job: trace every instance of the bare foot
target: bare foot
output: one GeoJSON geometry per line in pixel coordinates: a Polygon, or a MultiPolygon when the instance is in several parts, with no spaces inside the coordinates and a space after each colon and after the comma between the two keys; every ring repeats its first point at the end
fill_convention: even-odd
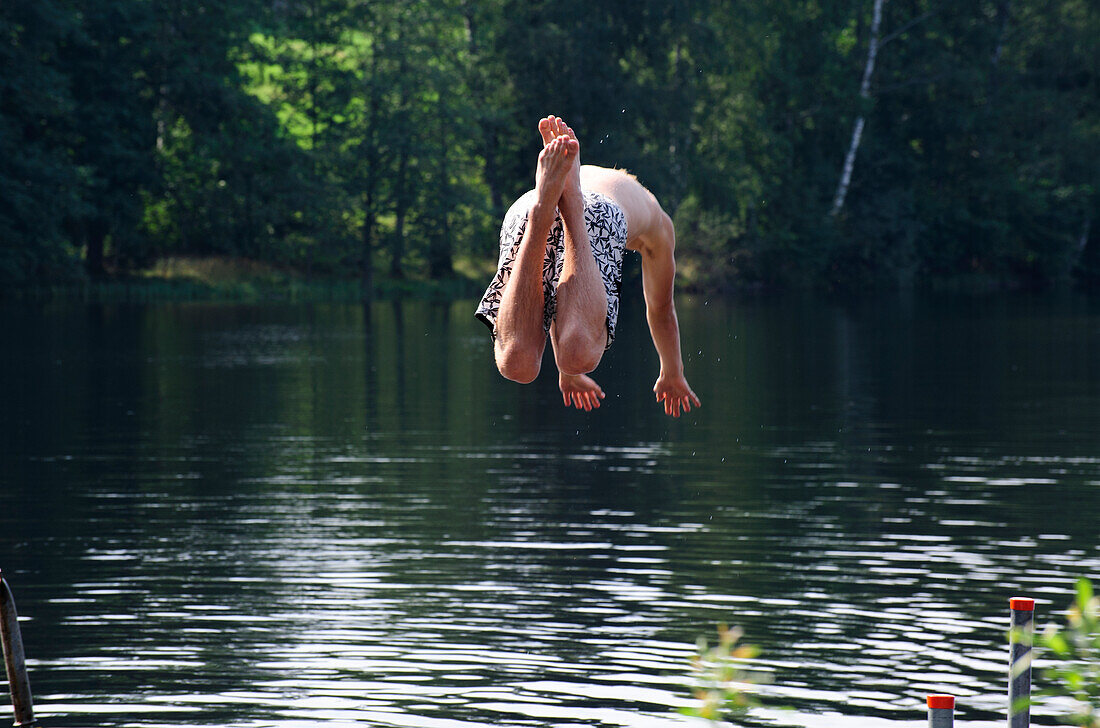
{"type": "Polygon", "coordinates": [[[539,201],[550,206],[557,205],[572,168],[573,160],[579,151],[579,146],[575,141],[565,137],[557,137],[545,146],[539,156],[536,174],[536,188],[539,201]]]}
{"type": "Polygon", "coordinates": [[[563,395],[563,402],[567,407],[571,406],[588,411],[600,407],[600,400],[605,397],[604,392],[594,380],[584,374],[574,375],[569,375],[559,372],[559,387],[563,395]]]}
{"type": "Polygon", "coordinates": [[[573,164],[563,189],[563,196],[559,208],[563,202],[566,207],[573,205],[583,206],[583,199],[581,191],[580,179],[579,142],[573,130],[559,117],[551,115],[539,120],[538,129],[544,144],[549,144],[553,139],[564,138],[576,144],[576,152],[573,156],[573,164]]]}

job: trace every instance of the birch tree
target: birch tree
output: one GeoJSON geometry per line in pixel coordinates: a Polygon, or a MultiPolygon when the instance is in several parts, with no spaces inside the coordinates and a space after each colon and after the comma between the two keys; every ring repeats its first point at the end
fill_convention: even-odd
{"type": "MultiPolygon", "coordinates": [[[[829,214],[835,217],[842,210],[849,187],[855,162],[865,125],[865,117],[861,108],[861,112],[857,117],[832,205],[829,214]]],[[[879,49],[881,22],[885,0],[874,0],[872,21],[868,51],[859,93],[862,107],[871,99],[871,82],[879,49]]]]}

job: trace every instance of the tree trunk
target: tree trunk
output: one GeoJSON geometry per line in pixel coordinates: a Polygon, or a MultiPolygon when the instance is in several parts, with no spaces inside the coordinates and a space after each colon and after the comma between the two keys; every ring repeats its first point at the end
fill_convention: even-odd
{"type": "Polygon", "coordinates": [[[254,187],[254,174],[251,169],[245,172],[245,196],[244,200],[246,233],[246,248],[251,256],[261,258],[261,251],[263,247],[258,239],[255,210],[254,187]]]}
{"type": "MultiPolygon", "coordinates": [[[[374,236],[376,218],[375,201],[375,193],[376,177],[379,164],[379,156],[376,138],[377,114],[380,103],[380,94],[375,77],[379,54],[383,46],[379,44],[371,49],[370,61],[365,78],[370,86],[365,94],[367,102],[364,136],[366,151],[366,160],[364,200],[364,220],[362,233],[361,260],[361,294],[365,302],[373,298],[374,269],[373,264],[374,236]]],[[[380,37],[384,36],[384,31],[378,30],[375,34],[380,37]]]]}
{"type": "Polygon", "coordinates": [[[693,108],[696,100],[689,67],[689,53],[684,50],[690,47],[690,40],[687,36],[676,39],[674,48],[673,77],[677,89],[678,113],[674,118],[671,138],[674,142],[670,174],[673,179],[674,185],[669,198],[670,209],[676,209],[685,196],[688,186],[686,170],[691,165],[692,129],[693,108]]]}
{"type": "Polygon", "coordinates": [[[486,150],[485,169],[486,182],[489,188],[490,202],[495,219],[502,219],[506,212],[497,158],[498,141],[495,133],[486,132],[487,141],[485,146],[486,150]]]}
{"type": "Polygon", "coordinates": [[[397,175],[395,180],[396,198],[394,231],[391,240],[391,252],[390,275],[395,279],[403,278],[402,260],[404,252],[404,229],[408,206],[408,198],[406,181],[408,154],[406,149],[402,148],[399,153],[397,175]]]}
{"type": "Polygon", "coordinates": [[[1091,236],[1092,220],[1091,214],[1086,212],[1081,231],[1070,255],[1066,273],[1071,276],[1080,265],[1083,258],[1091,236]]]}
{"type": "MultiPolygon", "coordinates": [[[[1000,26],[998,34],[998,40],[991,58],[991,62],[995,72],[997,69],[1002,55],[1005,40],[1011,15],[1011,0],[1003,0],[998,4],[997,13],[997,19],[1000,26]]],[[[993,78],[996,79],[995,73],[993,78]]]]}
{"type": "MultiPolygon", "coordinates": [[[[439,150],[438,183],[438,197],[440,220],[439,228],[433,235],[429,247],[429,276],[435,280],[451,276],[453,272],[453,265],[449,225],[450,195],[450,187],[448,157],[450,146],[447,133],[448,125],[445,115],[441,113],[438,119],[438,140],[442,143],[439,150]]],[[[442,93],[438,107],[441,112],[447,109],[446,97],[442,93]]]]}
{"type": "Polygon", "coordinates": [[[373,296],[373,280],[374,276],[372,255],[374,246],[373,240],[375,223],[374,218],[372,194],[368,193],[366,204],[366,210],[362,234],[361,286],[363,299],[368,302],[373,296]]]}
{"type": "MultiPolygon", "coordinates": [[[[829,215],[834,216],[838,215],[843,207],[850,184],[855,161],[865,125],[865,116],[861,113],[857,118],[832,206],[829,215]]],[[[871,98],[870,90],[871,82],[879,47],[882,12],[886,0],[874,0],[872,23],[867,57],[859,94],[863,103],[871,98]]]]}
{"type": "Polygon", "coordinates": [[[313,159],[314,176],[318,176],[319,165],[316,153],[317,149],[318,125],[318,106],[317,99],[319,83],[318,52],[317,37],[319,33],[317,22],[318,11],[316,2],[311,2],[309,15],[311,23],[309,45],[309,59],[306,72],[307,76],[307,91],[309,98],[309,106],[308,115],[311,123],[310,140],[310,149],[313,159]]]}
{"type": "Polygon", "coordinates": [[[986,99],[981,117],[982,127],[979,131],[982,135],[979,149],[982,162],[988,164],[992,162],[992,148],[998,135],[994,131],[997,124],[997,116],[1001,75],[999,65],[1002,56],[1011,15],[1011,0],[1002,0],[998,3],[996,19],[999,27],[995,47],[990,57],[991,65],[988,78],[986,99]]]}
{"type": "MultiPolygon", "coordinates": [[[[483,117],[478,119],[482,144],[482,154],[484,161],[484,177],[489,190],[491,208],[495,218],[502,218],[505,212],[497,161],[498,149],[496,122],[489,122],[483,117]]],[[[485,100],[487,96],[486,84],[483,77],[482,56],[478,33],[479,29],[474,16],[475,3],[463,2],[461,7],[465,25],[470,72],[468,82],[472,95],[479,100],[485,100]]]]}
{"type": "Polygon", "coordinates": [[[102,277],[105,271],[104,262],[104,254],[105,240],[108,230],[107,224],[99,220],[93,220],[85,223],[86,233],[86,240],[85,263],[87,273],[93,278],[102,277]]]}

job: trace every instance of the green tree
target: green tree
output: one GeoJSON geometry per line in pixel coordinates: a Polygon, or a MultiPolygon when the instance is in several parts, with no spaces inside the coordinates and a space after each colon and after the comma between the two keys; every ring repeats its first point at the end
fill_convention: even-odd
{"type": "Polygon", "coordinates": [[[82,207],[78,189],[79,171],[69,155],[74,106],[58,51],[75,30],[77,19],[68,4],[52,0],[30,3],[3,3],[0,7],[0,104],[0,282],[19,283],[70,277],[78,270],[77,250],[71,245],[63,223],[67,214],[82,207]]]}
{"type": "Polygon", "coordinates": [[[156,92],[155,122],[163,193],[146,206],[146,225],[160,250],[237,255],[301,264],[303,244],[324,237],[338,199],[324,179],[315,174],[310,157],[283,134],[272,110],[244,91],[240,68],[241,50],[250,34],[271,20],[265,2],[232,3],[173,2],[162,8],[150,72],[156,92]]]}
{"type": "Polygon", "coordinates": [[[76,112],[73,119],[72,158],[80,171],[80,195],[85,203],[68,215],[72,243],[84,249],[86,270],[94,276],[103,274],[105,246],[110,239],[117,253],[125,255],[142,248],[140,226],[144,213],[144,201],[157,184],[153,97],[143,63],[156,27],[151,5],[132,1],[79,0],[76,4],[80,25],[61,50],[62,65],[67,71],[76,112]]]}

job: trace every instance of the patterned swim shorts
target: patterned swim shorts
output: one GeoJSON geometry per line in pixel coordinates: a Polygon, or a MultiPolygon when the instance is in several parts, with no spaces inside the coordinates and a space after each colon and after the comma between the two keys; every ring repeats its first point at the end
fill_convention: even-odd
{"type": "MultiPolygon", "coordinates": [[[[625,216],[617,204],[602,194],[584,191],[584,220],[591,246],[604,283],[608,302],[607,321],[608,338],[607,348],[613,343],[618,316],[623,256],[627,237],[627,228],[625,216]]],[[[526,228],[528,215],[534,200],[533,191],[524,195],[512,205],[505,216],[500,235],[500,253],[497,272],[476,309],[475,316],[489,327],[491,333],[495,339],[495,326],[503,290],[510,276],[518,249],[526,228]]],[[[558,212],[549,232],[543,266],[543,281],[544,303],[543,329],[548,334],[556,312],[556,289],[562,272],[564,253],[564,231],[561,216],[558,212]]]]}

